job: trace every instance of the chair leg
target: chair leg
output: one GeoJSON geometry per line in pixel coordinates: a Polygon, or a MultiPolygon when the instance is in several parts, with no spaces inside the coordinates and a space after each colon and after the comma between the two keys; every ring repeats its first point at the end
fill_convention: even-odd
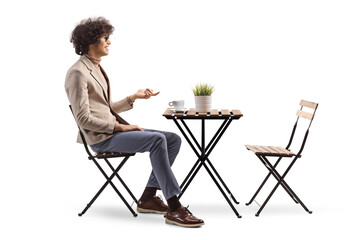
{"type": "Polygon", "coordinates": [[[86,212],[91,206],[95,201],[97,198],[102,192],[108,184],[109,183],[108,181],[103,184],[103,185],[91,200],[86,206],[81,213],[77,213],[79,214],[77,215],[81,217],[83,214],[87,213],[86,212]]]}
{"type": "MultiPolygon", "coordinates": [[[[261,206],[257,213],[256,212],[255,216],[259,216],[259,215],[270,199],[278,187],[279,185],[284,184],[284,179],[287,174],[297,159],[297,157],[295,157],[286,170],[282,176],[280,175],[267,159],[267,158],[263,156],[263,159],[270,168],[271,170],[271,172],[270,172],[278,181],[277,183],[269,195],[261,206]]],[[[311,214],[312,213],[303,203],[286,183],[286,188],[283,188],[288,192],[291,197],[296,199],[296,201],[300,203],[305,210],[311,214]]]]}
{"type": "MultiPolygon", "coordinates": [[[[271,173],[270,170],[268,174],[260,185],[259,187],[251,199],[248,203],[246,203],[247,206],[251,204],[254,200],[260,191],[267,181],[270,176],[271,176],[271,173]]],[[[277,161],[274,166],[275,167],[277,166],[281,159],[281,156],[277,161]]]]}
{"type": "Polygon", "coordinates": [[[284,179],[286,175],[289,171],[293,164],[294,164],[298,157],[295,157],[291,164],[289,166],[284,173],[283,176],[280,176],[280,175],[276,170],[274,167],[272,167],[270,163],[265,157],[264,158],[267,162],[271,166],[273,170],[274,174],[278,175],[278,176],[280,180],[280,184],[285,184],[288,190],[287,192],[289,193],[296,203],[300,203],[300,204],[307,212],[311,214],[312,213],[305,205],[295,193],[286,183],[284,179]]]}
{"type": "MultiPolygon", "coordinates": [[[[131,191],[122,179],[118,174],[117,172],[116,175],[116,176],[121,183],[127,191],[132,198],[135,203],[136,203],[137,205],[138,201],[135,197],[131,191]]],[[[105,161],[108,165],[112,171],[116,171],[115,170],[108,160],[107,158],[104,158],[105,161]]],[[[124,159],[125,163],[129,157],[127,157],[128,158],[124,159]]]]}
{"type": "Polygon", "coordinates": [[[137,215],[116,187],[112,182],[112,180],[117,173],[121,168],[127,160],[130,157],[125,157],[123,160],[111,175],[108,177],[104,170],[101,167],[98,162],[94,159],[92,159],[95,164],[99,169],[107,180],[96,194],[82,212],[77,215],[82,216],[91,206],[97,198],[105,188],[108,184],[110,184],[118,195],[122,200],[127,207],[133,215],[135,218],[137,215]]]}
{"type": "MultiPolygon", "coordinates": [[[[272,170],[266,163],[265,161],[258,156],[258,157],[265,166],[266,167],[268,168],[269,172],[257,190],[251,199],[248,203],[246,203],[247,206],[251,204],[254,200],[260,191],[267,181],[268,179],[272,174],[271,172],[272,170]]],[[[293,197],[294,194],[290,192],[289,187],[285,181],[281,184],[284,189],[290,196],[295,202],[295,203],[299,203],[298,202],[294,196],[293,197]]],[[[276,162],[273,167],[275,169],[280,162],[280,161],[282,158],[283,157],[279,157],[279,158],[276,162]]],[[[279,180],[279,177],[278,176],[274,177],[278,180],[279,180]]]]}
{"type": "MultiPolygon", "coordinates": [[[[276,167],[282,158],[281,156],[273,167],[265,156],[258,156],[258,158],[262,161],[265,166],[269,171],[269,175],[273,175],[278,182],[281,176],[276,170],[276,167]]],[[[297,205],[299,203],[294,195],[294,193],[285,181],[286,180],[284,180],[279,183],[294,201],[297,205]]]]}

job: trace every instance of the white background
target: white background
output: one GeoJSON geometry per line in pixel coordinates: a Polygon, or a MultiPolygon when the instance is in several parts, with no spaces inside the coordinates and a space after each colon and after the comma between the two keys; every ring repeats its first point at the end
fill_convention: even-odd
{"type": "MultiPolygon", "coordinates": [[[[262,239],[268,237],[280,239],[333,238],[359,239],[356,221],[359,213],[359,146],[359,97],[356,83],[359,79],[360,49],[360,7],[358,1],[341,0],[281,1],[150,1],[2,1],[0,10],[1,38],[1,96],[0,239],[115,239],[135,237],[184,239],[183,238],[232,236],[238,238],[262,239]],[[78,58],[69,40],[70,32],[83,18],[105,16],[116,28],[111,38],[110,55],[103,58],[102,64],[111,80],[113,100],[117,100],[133,93],[138,89],[148,87],[162,93],[154,99],[136,101],[134,109],[121,115],[128,121],[143,127],[172,131],[180,134],[174,123],[161,116],[168,102],[175,99],[184,99],[187,107],[193,107],[195,102],[190,88],[200,81],[214,84],[213,108],[240,109],[245,116],[241,119],[233,122],[213,152],[210,158],[240,203],[236,207],[243,218],[237,218],[203,168],[181,200],[195,215],[204,219],[207,224],[199,229],[187,229],[166,225],[161,215],[140,215],[134,219],[111,188],[107,189],[83,217],[77,216],[104,180],[99,171],[88,161],[81,145],[75,143],[77,129],[68,107],[64,86],[65,72],[78,58]],[[258,208],[256,204],[245,206],[267,171],[253,154],[245,149],[244,144],[286,145],[292,128],[300,99],[318,102],[319,106],[302,158],[294,165],[286,180],[313,213],[309,214],[293,202],[280,187],[258,218],[254,216],[258,208]]],[[[151,169],[147,154],[136,154],[121,170],[124,178],[136,196],[140,197],[151,169]]],[[[182,148],[173,168],[180,183],[195,160],[192,150],[183,138],[182,148]]],[[[260,204],[276,182],[272,179],[257,200],[260,204]]],[[[208,127],[208,139],[220,122],[212,122],[208,127]]],[[[200,125],[193,121],[190,125],[197,135],[200,125]]]]}

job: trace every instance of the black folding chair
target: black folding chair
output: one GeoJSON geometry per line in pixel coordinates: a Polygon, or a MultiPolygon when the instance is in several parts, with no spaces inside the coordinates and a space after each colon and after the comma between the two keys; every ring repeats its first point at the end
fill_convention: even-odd
{"type": "Polygon", "coordinates": [[[284,179],[295,162],[300,157],[305,145],[314,116],[317,109],[318,105],[317,103],[301,100],[300,104],[301,106],[300,110],[297,110],[297,119],[293,128],[291,136],[288,145],[284,148],[280,147],[251,145],[245,145],[247,149],[255,153],[256,155],[269,171],[268,175],[266,177],[251,199],[246,205],[250,205],[258,194],[270,176],[272,174],[277,181],[277,183],[258,211],[254,216],[259,216],[259,215],[270,199],[280,184],[284,189],[296,203],[300,203],[300,204],[308,213],[312,213],[289,186],[284,179]],[[310,120],[310,121],[300,148],[299,152],[296,154],[290,151],[290,146],[293,140],[296,130],[299,118],[300,117],[310,120]],[[282,175],[276,170],[276,168],[280,162],[281,158],[293,158],[293,159],[282,175]],[[273,166],[267,157],[277,157],[278,159],[273,166]],[[305,107],[313,109],[313,113],[303,111],[303,107],[305,107]]]}
{"type": "MultiPolygon", "coordinates": [[[[83,210],[82,212],[77,215],[82,216],[87,211],[102,192],[106,188],[109,183],[133,215],[134,217],[138,216],[117,188],[111,180],[116,176],[123,186],[127,191],[136,204],[138,202],[134,195],[119,175],[118,173],[121,168],[126,162],[130,156],[134,156],[136,153],[121,153],[117,152],[113,153],[98,153],[94,155],[89,150],[87,143],[83,134],[80,128],[79,129],[80,135],[84,146],[86,151],[88,155],[88,159],[93,161],[98,168],[106,179],[106,181],[91,200],[83,210]],[[108,176],[96,159],[103,159],[112,171],[112,175],[108,176]],[[114,168],[107,158],[124,158],[116,168],[114,168]]],[[[69,105],[71,112],[72,110],[71,105],[69,105]]]]}

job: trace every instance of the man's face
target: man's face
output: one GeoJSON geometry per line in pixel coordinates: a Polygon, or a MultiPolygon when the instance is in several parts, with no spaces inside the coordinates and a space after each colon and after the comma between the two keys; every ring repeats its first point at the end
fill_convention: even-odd
{"type": "Polygon", "coordinates": [[[109,54],[109,50],[108,48],[111,43],[111,41],[109,39],[109,35],[105,35],[100,38],[100,42],[97,44],[90,45],[91,52],[96,56],[99,57],[105,56],[109,54]]]}

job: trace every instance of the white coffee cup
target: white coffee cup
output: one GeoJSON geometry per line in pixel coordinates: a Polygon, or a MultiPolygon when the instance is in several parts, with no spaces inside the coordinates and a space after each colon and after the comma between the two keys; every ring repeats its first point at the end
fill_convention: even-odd
{"type": "Polygon", "coordinates": [[[184,100],[178,100],[170,102],[169,101],[169,106],[174,107],[175,111],[182,111],[184,107],[184,100]]]}

